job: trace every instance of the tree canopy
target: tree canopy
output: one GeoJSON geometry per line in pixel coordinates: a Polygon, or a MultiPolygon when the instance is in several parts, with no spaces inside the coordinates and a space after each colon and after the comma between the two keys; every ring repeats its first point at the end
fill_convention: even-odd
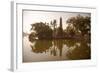
{"type": "Polygon", "coordinates": [[[75,31],[80,31],[83,36],[86,34],[89,34],[90,32],[90,23],[91,21],[89,16],[85,16],[77,15],[79,16],[69,18],[67,21],[68,25],[72,25],[71,24],[78,30],[75,31]]]}
{"type": "Polygon", "coordinates": [[[47,25],[45,24],[47,23],[40,22],[38,23],[36,23],[32,24],[32,29],[30,30],[35,30],[36,34],[36,36],[40,39],[48,39],[52,38],[52,32],[53,32],[51,28],[47,25]]]}

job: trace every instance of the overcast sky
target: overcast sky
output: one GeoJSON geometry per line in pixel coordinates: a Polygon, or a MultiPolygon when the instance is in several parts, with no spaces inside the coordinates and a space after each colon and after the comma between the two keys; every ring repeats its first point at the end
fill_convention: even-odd
{"type": "Polygon", "coordinates": [[[60,19],[61,16],[62,18],[63,29],[65,29],[67,25],[66,22],[67,19],[71,17],[76,16],[79,14],[83,16],[90,16],[90,13],[79,13],[65,12],[57,12],[43,11],[23,11],[23,31],[26,33],[30,33],[31,24],[30,26],[30,24],[38,22],[42,22],[51,23],[49,22],[55,19],[56,19],[58,25],[59,25],[60,19]]]}

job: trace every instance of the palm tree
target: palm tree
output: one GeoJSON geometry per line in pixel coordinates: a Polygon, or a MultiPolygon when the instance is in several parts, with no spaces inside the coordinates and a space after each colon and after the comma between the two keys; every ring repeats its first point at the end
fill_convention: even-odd
{"type": "Polygon", "coordinates": [[[56,33],[56,29],[57,23],[55,22],[57,22],[55,18],[52,23],[52,20],[50,24],[53,26],[53,36],[54,38],[56,33]]]}

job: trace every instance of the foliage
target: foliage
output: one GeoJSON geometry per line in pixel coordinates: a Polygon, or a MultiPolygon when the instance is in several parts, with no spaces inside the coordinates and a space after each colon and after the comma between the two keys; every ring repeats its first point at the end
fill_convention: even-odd
{"type": "Polygon", "coordinates": [[[90,18],[91,17],[85,16],[77,15],[79,16],[69,18],[67,21],[67,22],[70,26],[71,24],[78,30],[76,31],[80,31],[83,36],[86,34],[89,34],[90,32],[90,21],[91,23],[90,18]]]}
{"type": "Polygon", "coordinates": [[[68,33],[71,37],[77,34],[76,33],[75,27],[71,26],[73,25],[68,25],[65,31],[67,32],[67,35],[68,33]]]}
{"type": "Polygon", "coordinates": [[[36,23],[32,24],[32,30],[35,30],[36,34],[36,36],[40,39],[51,39],[52,37],[52,32],[53,32],[51,28],[49,26],[42,22],[38,23],[36,23]],[[34,28],[33,29],[33,27],[34,27],[34,28]]]}
{"type": "Polygon", "coordinates": [[[31,32],[29,36],[29,41],[32,42],[33,42],[36,36],[37,35],[33,32],[31,32]]]}
{"type": "Polygon", "coordinates": [[[31,28],[32,32],[36,32],[34,33],[36,34],[32,33],[29,35],[30,40],[34,40],[37,36],[38,39],[53,39],[51,38],[59,39],[70,38],[74,38],[78,39],[79,37],[79,39],[83,36],[85,38],[89,37],[88,38],[89,40],[90,36],[90,26],[91,28],[90,23],[91,21],[89,16],[85,16],[77,15],[77,16],[69,18],[67,21],[68,27],[67,25],[66,29],[63,30],[63,25],[61,16],[60,18],[60,22],[58,28],[57,26],[57,22],[55,18],[54,20],[50,22],[51,25],[49,27],[49,23],[44,22],[46,23],[40,22],[38,22],[31,25],[33,27],[31,28]],[[53,27],[54,28],[51,27],[52,25],[53,27]]]}

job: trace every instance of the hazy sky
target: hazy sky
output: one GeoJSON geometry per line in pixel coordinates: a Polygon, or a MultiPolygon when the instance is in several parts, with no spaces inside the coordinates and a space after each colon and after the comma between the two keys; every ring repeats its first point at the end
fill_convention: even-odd
{"type": "Polygon", "coordinates": [[[28,11],[23,11],[23,31],[27,33],[31,33],[30,32],[31,25],[30,24],[38,22],[43,22],[50,23],[50,21],[54,21],[52,20],[56,19],[58,25],[56,26],[59,26],[60,18],[61,16],[62,18],[63,29],[65,29],[67,25],[66,22],[67,19],[71,17],[76,16],[79,14],[83,16],[90,16],[90,14],[88,13],[79,13],[65,12],[57,12],[43,11],[30,11],[26,10],[28,11]]]}

